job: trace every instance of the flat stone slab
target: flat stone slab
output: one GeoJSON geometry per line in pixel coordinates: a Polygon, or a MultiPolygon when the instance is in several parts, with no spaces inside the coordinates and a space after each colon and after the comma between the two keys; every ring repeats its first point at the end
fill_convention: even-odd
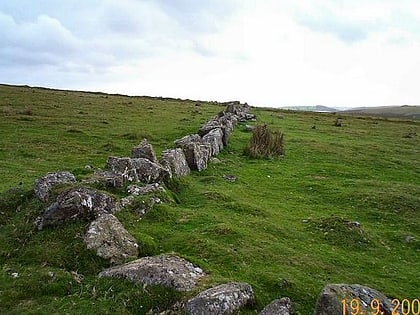
{"type": "Polygon", "coordinates": [[[184,259],[174,255],[158,255],[160,256],[145,257],[120,266],[109,268],[99,273],[99,277],[111,277],[124,278],[133,282],[154,285],[161,285],[172,288],[178,291],[189,291],[196,287],[199,280],[206,275],[203,270],[184,259]]]}
{"type": "Polygon", "coordinates": [[[212,315],[233,314],[246,305],[253,303],[254,299],[254,293],[252,288],[249,284],[245,283],[232,282],[232,283],[223,284],[206,290],[200,293],[196,296],[188,301],[186,305],[186,313],[189,315],[212,315]]]}

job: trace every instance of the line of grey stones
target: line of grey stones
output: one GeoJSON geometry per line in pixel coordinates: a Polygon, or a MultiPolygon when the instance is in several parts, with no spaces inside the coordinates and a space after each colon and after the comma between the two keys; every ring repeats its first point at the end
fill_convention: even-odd
{"type": "MultiPolygon", "coordinates": [[[[226,146],[230,135],[238,121],[245,121],[256,117],[248,113],[249,106],[231,102],[225,109],[202,126],[197,134],[189,135],[175,141],[176,148],[163,151],[159,163],[151,145],[144,139],[139,146],[133,148],[131,158],[108,157],[107,170],[99,170],[86,182],[90,183],[101,183],[114,188],[125,188],[127,184],[138,183],[147,184],[144,186],[128,185],[127,190],[130,195],[119,202],[105,193],[89,187],[75,187],[65,190],[52,203],[49,195],[52,188],[58,184],[72,184],[77,182],[75,176],[68,172],[49,173],[35,182],[35,195],[48,206],[42,215],[36,219],[35,224],[40,231],[44,227],[58,225],[70,220],[82,218],[91,221],[85,236],[85,242],[88,249],[95,250],[97,255],[117,265],[100,272],[99,277],[121,277],[136,283],[167,286],[179,291],[192,291],[206,275],[204,271],[183,258],[170,254],[142,258],[123,264],[128,260],[138,258],[138,245],[136,240],[113,214],[134,201],[135,196],[165,189],[160,184],[169,178],[188,175],[191,170],[201,171],[207,168],[208,161],[226,146]]],[[[189,314],[231,314],[243,307],[255,303],[255,296],[252,288],[248,283],[232,282],[210,288],[200,293],[183,304],[175,305],[173,311],[185,312],[189,314]]],[[[381,309],[386,314],[392,314],[392,305],[390,300],[376,290],[358,285],[328,285],[321,291],[314,314],[319,315],[341,314],[343,297],[362,301],[361,310],[375,298],[381,301],[381,309]]],[[[265,315],[275,314],[280,315],[288,315],[291,311],[291,302],[288,297],[275,300],[264,308],[260,314],[265,315]]]]}

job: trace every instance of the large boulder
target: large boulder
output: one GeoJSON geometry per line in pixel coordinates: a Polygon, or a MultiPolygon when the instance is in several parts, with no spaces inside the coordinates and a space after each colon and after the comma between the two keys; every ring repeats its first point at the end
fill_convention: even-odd
{"type": "Polygon", "coordinates": [[[60,172],[48,173],[44,176],[40,178],[35,180],[34,189],[35,194],[40,200],[44,202],[48,202],[49,198],[49,193],[53,186],[60,184],[67,184],[76,182],[76,178],[72,173],[65,171],[60,172]]]}
{"type": "Polygon", "coordinates": [[[152,146],[148,141],[147,139],[143,139],[140,144],[132,149],[132,158],[145,158],[151,161],[152,162],[157,163],[158,161],[154,150],[152,146]]]}
{"type": "Polygon", "coordinates": [[[186,312],[190,315],[212,315],[233,314],[243,307],[254,302],[254,293],[251,286],[246,283],[234,283],[223,284],[206,290],[200,293],[196,296],[188,301],[186,305],[186,312]]]}
{"type": "Polygon", "coordinates": [[[130,182],[157,183],[166,180],[170,175],[169,171],[157,163],[155,163],[145,158],[129,158],[125,157],[121,158],[117,157],[109,157],[107,163],[107,167],[112,171],[122,175],[130,182]]]}
{"type": "Polygon", "coordinates": [[[370,314],[372,310],[371,306],[371,302],[375,299],[380,302],[380,309],[379,314],[388,315],[394,314],[393,311],[393,306],[390,299],[380,292],[374,289],[364,286],[356,284],[330,284],[325,286],[319,295],[315,310],[315,315],[321,315],[342,314],[343,310],[343,299],[346,303],[346,314],[352,314],[353,312],[350,305],[352,300],[355,300],[359,307],[359,314],[370,314]]]}
{"type": "Polygon", "coordinates": [[[127,231],[119,220],[113,214],[101,214],[96,220],[92,221],[84,238],[87,248],[90,249],[95,250],[98,256],[108,260],[112,263],[120,264],[131,258],[136,258],[138,255],[138,245],[134,237],[127,231]]]}
{"type": "Polygon", "coordinates": [[[277,299],[273,301],[262,310],[259,315],[290,315],[291,313],[291,302],[289,298],[285,297],[286,298],[277,299]]]}
{"type": "Polygon", "coordinates": [[[158,255],[160,256],[145,257],[120,266],[109,268],[103,271],[98,275],[101,277],[111,277],[124,278],[132,282],[153,285],[161,285],[169,287],[179,291],[189,291],[196,287],[199,280],[206,275],[201,268],[195,266],[191,263],[184,259],[174,255],[158,255]]]}
{"type": "Polygon", "coordinates": [[[211,149],[209,145],[205,144],[200,144],[195,142],[191,142],[186,144],[182,147],[188,165],[190,169],[199,171],[206,170],[208,162],[211,155],[211,149]]]}
{"type": "Polygon", "coordinates": [[[191,170],[190,169],[187,162],[184,154],[181,148],[177,148],[175,149],[169,149],[162,152],[160,164],[171,171],[172,176],[181,177],[189,174],[191,170]]]}
{"type": "Polygon", "coordinates": [[[81,187],[66,190],[57,197],[56,201],[47,208],[42,216],[37,218],[35,222],[36,226],[40,230],[47,226],[59,225],[67,221],[82,219],[92,220],[105,213],[115,213],[119,208],[118,203],[112,198],[109,195],[91,188],[81,187]]]}
{"type": "Polygon", "coordinates": [[[211,154],[212,156],[216,155],[222,150],[223,150],[224,145],[223,140],[224,135],[222,129],[220,128],[216,128],[211,130],[202,137],[202,143],[207,144],[210,146],[211,154]]]}

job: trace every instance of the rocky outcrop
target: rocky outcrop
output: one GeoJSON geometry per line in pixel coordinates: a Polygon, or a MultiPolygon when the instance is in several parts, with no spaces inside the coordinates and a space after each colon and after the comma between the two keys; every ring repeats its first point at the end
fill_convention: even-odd
{"type": "Polygon", "coordinates": [[[49,193],[53,186],[60,184],[70,184],[76,182],[76,178],[72,173],[64,171],[59,172],[48,173],[44,176],[36,180],[34,186],[34,190],[35,194],[40,200],[44,202],[48,202],[49,198],[49,193]]]}
{"type": "Polygon", "coordinates": [[[155,152],[152,146],[148,141],[147,139],[143,139],[140,144],[132,149],[132,158],[145,158],[149,160],[154,163],[158,162],[155,152]]]}
{"type": "Polygon", "coordinates": [[[102,214],[90,224],[84,239],[87,248],[95,251],[98,256],[108,260],[112,263],[117,264],[123,263],[129,259],[135,259],[138,255],[138,245],[134,237],[127,231],[119,220],[113,214],[102,214]]]}
{"type": "Polygon", "coordinates": [[[196,296],[188,301],[186,305],[186,313],[190,315],[211,315],[232,314],[245,306],[254,303],[254,294],[252,288],[249,284],[232,282],[233,283],[224,284],[208,289],[200,293],[196,296]]]}
{"type": "Polygon", "coordinates": [[[184,154],[181,148],[172,149],[166,150],[162,152],[160,164],[165,168],[170,170],[172,176],[176,177],[180,177],[188,175],[191,171],[189,167],[184,154]]]}
{"type": "Polygon", "coordinates": [[[380,301],[380,314],[387,315],[393,314],[392,310],[393,306],[390,300],[380,292],[374,289],[356,284],[329,284],[323,288],[318,298],[314,315],[321,315],[342,314],[343,310],[343,300],[347,301],[346,313],[350,314],[353,312],[350,306],[351,300],[353,299],[357,301],[360,307],[359,314],[369,314],[371,310],[371,301],[374,299],[380,301]]]}
{"type": "Polygon", "coordinates": [[[259,315],[290,315],[291,313],[291,302],[289,298],[285,297],[284,298],[278,299],[275,300],[268,305],[261,311],[259,315]]]}
{"type": "Polygon", "coordinates": [[[191,263],[180,257],[172,255],[158,255],[160,256],[145,257],[123,265],[110,268],[103,271],[98,275],[101,277],[113,277],[124,278],[133,282],[154,285],[161,285],[169,287],[179,291],[189,291],[196,287],[199,280],[205,276],[205,274],[201,268],[195,266],[191,263]]]}
{"type": "Polygon", "coordinates": [[[40,230],[47,226],[51,226],[58,225],[70,220],[83,219],[92,220],[105,213],[115,213],[119,207],[115,200],[107,194],[91,188],[81,187],[66,190],[57,197],[56,201],[47,208],[42,216],[37,218],[35,222],[36,226],[40,230]]]}

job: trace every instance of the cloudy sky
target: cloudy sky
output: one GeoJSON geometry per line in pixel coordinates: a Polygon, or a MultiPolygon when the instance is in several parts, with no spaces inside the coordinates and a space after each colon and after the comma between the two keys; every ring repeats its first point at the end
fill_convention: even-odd
{"type": "Polygon", "coordinates": [[[420,0],[144,0],[0,0],[0,83],[29,85],[128,94],[225,101],[238,100],[257,106],[286,106],[323,104],[329,106],[375,106],[399,104],[420,104],[420,0]]]}

